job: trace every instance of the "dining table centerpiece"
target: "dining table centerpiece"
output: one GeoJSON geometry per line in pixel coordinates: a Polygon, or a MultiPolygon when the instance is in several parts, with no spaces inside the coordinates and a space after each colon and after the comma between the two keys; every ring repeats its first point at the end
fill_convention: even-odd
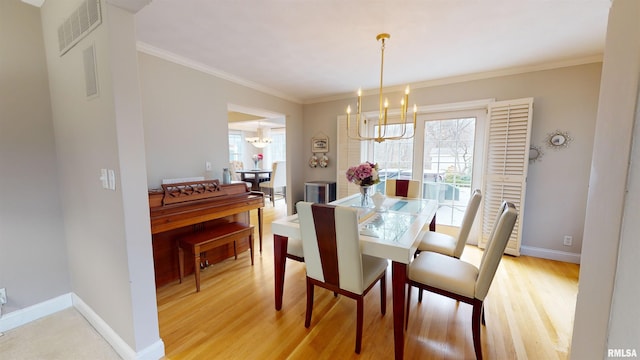
{"type": "Polygon", "coordinates": [[[254,168],[255,170],[259,170],[259,165],[258,167],[259,161],[261,161],[263,158],[263,153],[253,154],[252,158],[254,162],[254,168]]]}
{"type": "Polygon", "coordinates": [[[360,187],[361,201],[361,207],[369,207],[371,203],[370,196],[370,190],[372,186],[379,183],[380,181],[377,163],[365,162],[355,166],[351,167],[347,170],[346,175],[347,180],[359,186],[360,187]]]}

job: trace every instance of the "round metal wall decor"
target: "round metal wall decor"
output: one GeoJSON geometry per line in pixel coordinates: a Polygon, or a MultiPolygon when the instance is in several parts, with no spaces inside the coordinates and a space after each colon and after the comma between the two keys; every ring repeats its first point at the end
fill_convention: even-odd
{"type": "Polygon", "coordinates": [[[573,140],[569,135],[569,133],[558,130],[557,129],[554,133],[549,133],[545,141],[548,147],[558,150],[559,149],[567,148],[569,143],[573,140]]]}

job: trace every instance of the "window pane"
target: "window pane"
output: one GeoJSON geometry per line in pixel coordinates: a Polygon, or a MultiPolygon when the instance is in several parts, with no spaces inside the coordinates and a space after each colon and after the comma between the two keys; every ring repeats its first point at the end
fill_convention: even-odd
{"type": "Polygon", "coordinates": [[[230,132],[228,136],[229,138],[229,161],[242,161],[242,153],[244,148],[243,135],[240,133],[232,133],[230,132]]]}
{"type": "Polygon", "coordinates": [[[470,196],[473,160],[473,155],[475,128],[475,118],[430,121],[425,123],[424,146],[424,162],[423,166],[425,174],[423,189],[423,198],[438,200],[437,223],[443,225],[460,226],[463,214],[470,196]]]}
{"type": "Polygon", "coordinates": [[[286,161],[286,135],[284,130],[272,130],[271,137],[273,142],[269,147],[271,160],[272,162],[281,161],[286,161]]]}
{"type": "MultiPolygon", "coordinates": [[[[384,141],[380,143],[374,142],[374,149],[373,162],[378,164],[380,171],[380,178],[381,182],[377,185],[376,190],[385,193],[385,185],[386,179],[411,179],[413,152],[413,138],[408,139],[384,141]]],[[[386,131],[385,136],[402,136],[403,124],[386,125],[386,131]]],[[[410,136],[414,133],[413,124],[406,125],[406,132],[405,136],[410,136]]],[[[374,134],[378,134],[378,126],[376,125],[374,129],[374,134]]]]}

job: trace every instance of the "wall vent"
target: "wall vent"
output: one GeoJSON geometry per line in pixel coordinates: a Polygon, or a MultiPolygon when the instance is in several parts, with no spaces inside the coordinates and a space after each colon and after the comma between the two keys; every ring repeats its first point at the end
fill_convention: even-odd
{"type": "Polygon", "coordinates": [[[60,56],[64,55],[67,52],[94,29],[101,24],[101,17],[100,0],[84,0],[80,5],[58,28],[58,35],[60,56]]]}
{"type": "Polygon", "coordinates": [[[90,98],[94,97],[98,95],[98,83],[95,58],[95,47],[93,44],[87,48],[83,52],[83,59],[84,67],[85,83],[86,97],[90,98]]]}

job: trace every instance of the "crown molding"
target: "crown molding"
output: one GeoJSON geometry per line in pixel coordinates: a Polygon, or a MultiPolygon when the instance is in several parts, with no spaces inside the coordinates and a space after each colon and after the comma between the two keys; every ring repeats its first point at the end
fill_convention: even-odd
{"type": "Polygon", "coordinates": [[[20,0],[25,3],[39,8],[42,7],[45,1],[46,0],[20,0]]]}
{"type": "MultiPolygon", "coordinates": [[[[154,56],[221,78],[246,87],[296,103],[305,105],[326,102],[348,99],[354,97],[353,93],[345,93],[329,96],[302,100],[256,83],[233,75],[173,53],[169,52],[139,41],[137,45],[138,51],[154,56]]],[[[411,89],[425,88],[505,76],[548,70],[601,62],[603,61],[603,54],[589,56],[553,62],[496,70],[418,82],[410,83],[411,89]]],[[[403,92],[407,84],[396,86],[386,87],[385,92],[403,92]]],[[[378,89],[371,89],[362,91],[364,96],[378,94],[378,89]]]]}
{"type": "MultiPolygon", "coordinates": [[[[561,68],[601,62],[603,61],[603,54],[596,55],[566,60],[519,67],[510,68],[464,75],[431,80],[413,83],[408,84],[412,90],[423,88],[446,85],[465,82],[527,73],[561,68]]],[[[353,92],[305,100],[303,104],[310,104],[349,99],[355,96],[353,92]]],[[[407,84],[404,85],[385,87],[385,92],[403,92],[407,84]]],[[[379,89],[362,90],[363,96],[378,94],[379,89]]]]}
{"type": "Polygon", "coordinates": [[[202,72],[207,74],[212,75],[237,84],[289,101],[299,104],[302,104],[302,100],[297,98],[292,97],[279,91],[269,88],[249,80],[243,79],[233,75],[198,62],[159,48],[153,46],[143,42],[139,41],[137,43],[137,50],[144,53],[202,72]]]}

